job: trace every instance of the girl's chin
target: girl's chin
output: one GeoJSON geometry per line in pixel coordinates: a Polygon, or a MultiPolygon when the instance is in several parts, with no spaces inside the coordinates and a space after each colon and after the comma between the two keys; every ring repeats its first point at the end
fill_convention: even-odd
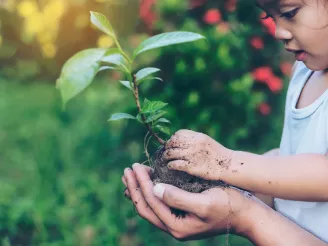
{"type": "Polygon", "coordinates": [[[308,68],[313,71],[320,71],[324,69],[321,64],[311,62],[310,58],[309,60],[308,58],[307,60],[303,62],[307,68],[308,68]]]}
{"type": "Polygon", "coordinates": [[[326,70],[327,72],[328,68],[328,62],[323,63],[325,62],[318,63],[318,59],[310,59],[313,57],[307,57],[307,58],[304,62],[304,63],[310,70],[315,71],[321,71],[326,70]]]}

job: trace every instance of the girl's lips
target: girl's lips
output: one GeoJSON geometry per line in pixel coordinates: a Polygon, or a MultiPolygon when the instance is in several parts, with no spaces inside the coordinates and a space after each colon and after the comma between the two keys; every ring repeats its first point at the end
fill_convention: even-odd
{"type": "Polygon", "coordinates": [[[301,61],[305,61],[306,57],[307,57],[307,53],[304,51],[299,51],[295,53],[295,56],[296,60],[301,61]]]}

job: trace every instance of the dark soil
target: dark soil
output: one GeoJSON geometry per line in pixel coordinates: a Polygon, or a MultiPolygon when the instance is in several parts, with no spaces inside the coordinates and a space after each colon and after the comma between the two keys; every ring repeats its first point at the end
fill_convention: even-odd
{"type": "MultiPolygon", "coordinates": [[[[153,167],[154,171],[151,178],[155,184],[159,183],[163,183],[170,184],[186,191],[194,193],[200,193],[206,190],[217,187],[228,187],[228,185],[221,181],[211,181],[192,176],[184,172],[172,170],[168,169],[167,163],[161,158],[166,148],[162,147],[156,151],[152,159],[153,167]]],[[[171,210],[173,214],[174,214],[178,217],[184,217],[186,213],[182,211],[172,208],[171,210]]]]}

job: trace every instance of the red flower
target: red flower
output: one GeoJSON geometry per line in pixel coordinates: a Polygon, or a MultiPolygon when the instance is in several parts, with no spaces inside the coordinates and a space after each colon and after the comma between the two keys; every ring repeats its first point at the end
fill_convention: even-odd
{"type": "Polygon", "coordinates": [[[270,114],[271,112],[271,106],[266,103],[261,103],[258,108],[258,110],[259,110],[261,114],[265,115],[265,116],[270,114]]]}
{"type": "Polygon", "coordinates": [[[269,88],[272,92],[276,93],[282,90],[283,88],[283,83],[281,79],[275,76],[271,78],[267,81],[267,84],[269,88]]]}
{"type": "Polygon", "coordinates": [[[259,37],[253,37],[250,41],[251,45],[256,49],[262,49],[264,48],[264,44],[262,39],[259,37]]]}
{"type": "Polygon", "coordinates": [[[267,85],[272,92],[276,93],[282,90],[283,86],[283,84],[282,80],[274,75],[272,70],[270,67],[266,66],[255,69],[252,74],[252,75],[254,79],[260,82],[267,84],[267,85]]]}
{"type": "Polygon", "coordinates": [[[265,67],[260,67],[254,70],[252,74],[254,79],[259,81],[264,82],[268,80],[274,76],[274,75],[271,68],[267,66],[263,66],[265,67]]]}
{"type": "Polygon", "coordinates": [[[290,76],[292,73],[292,69],[293,65],[291,63],[287,62],[284,62],[280,64],[280,68],[283,74],[287,76],[290,76]]]}
{"type": "MultiPolygon", "coordinates": [[[[261,19],[261,21],[262,25],[266,27],[267,31],[273,36],[275,36],[276,28],[275,22],[270,18],[266,19],[261,19]]],[[[263,13],[261,14],[261,18],[263,18],[267,15],[264,13],[263,13]]]]}
{"type": "Polygon", "coordinates": [[[204,22],[208,24],[216,24],[220,22],[222,17],[221,12],[217,9],[209,9],[206,13],[204,17],[204,22]]]}
{"type": "Polygon", "coordinates": [[[156,1],[157,0],[142,0],[140,5],[140,9],[139,14],[140,17],[144,22],[149,30],[152,29],[152,26],[155,20],[156,20],[156,16],[155,13],[152,12],[152,8],[156,1]]]}
{"type": "Polygon", "coordinates": [[[227,11],[232,12],[236,10],[236,8],[237,0],[226,0],[225,5],[225,7],[227,11]]]}

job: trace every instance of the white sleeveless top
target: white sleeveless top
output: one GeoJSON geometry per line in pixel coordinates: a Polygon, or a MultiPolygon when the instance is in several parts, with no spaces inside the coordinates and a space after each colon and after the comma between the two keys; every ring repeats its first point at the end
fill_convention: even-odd
{"type": "MultiPolygon", "coordinates": [[[[280,155],[285,156],[306,153],[313,153],[325,155],[328,149],[328,89],[313,103],[309,106],[301,109],[296,109],[296,105],[302,90],[309,77],[313,72],[301,62],[297,62],[294,74],[291,80],[288,91],[285,112],[285,119],[283,133],[280,148],[280,155]]],[[[322,240],[328,243],[328,202],[312,202],[292,201],[275,198],[275,207],[277,211],[288,217],[299,225],[313,234],[322,240]]]]}

